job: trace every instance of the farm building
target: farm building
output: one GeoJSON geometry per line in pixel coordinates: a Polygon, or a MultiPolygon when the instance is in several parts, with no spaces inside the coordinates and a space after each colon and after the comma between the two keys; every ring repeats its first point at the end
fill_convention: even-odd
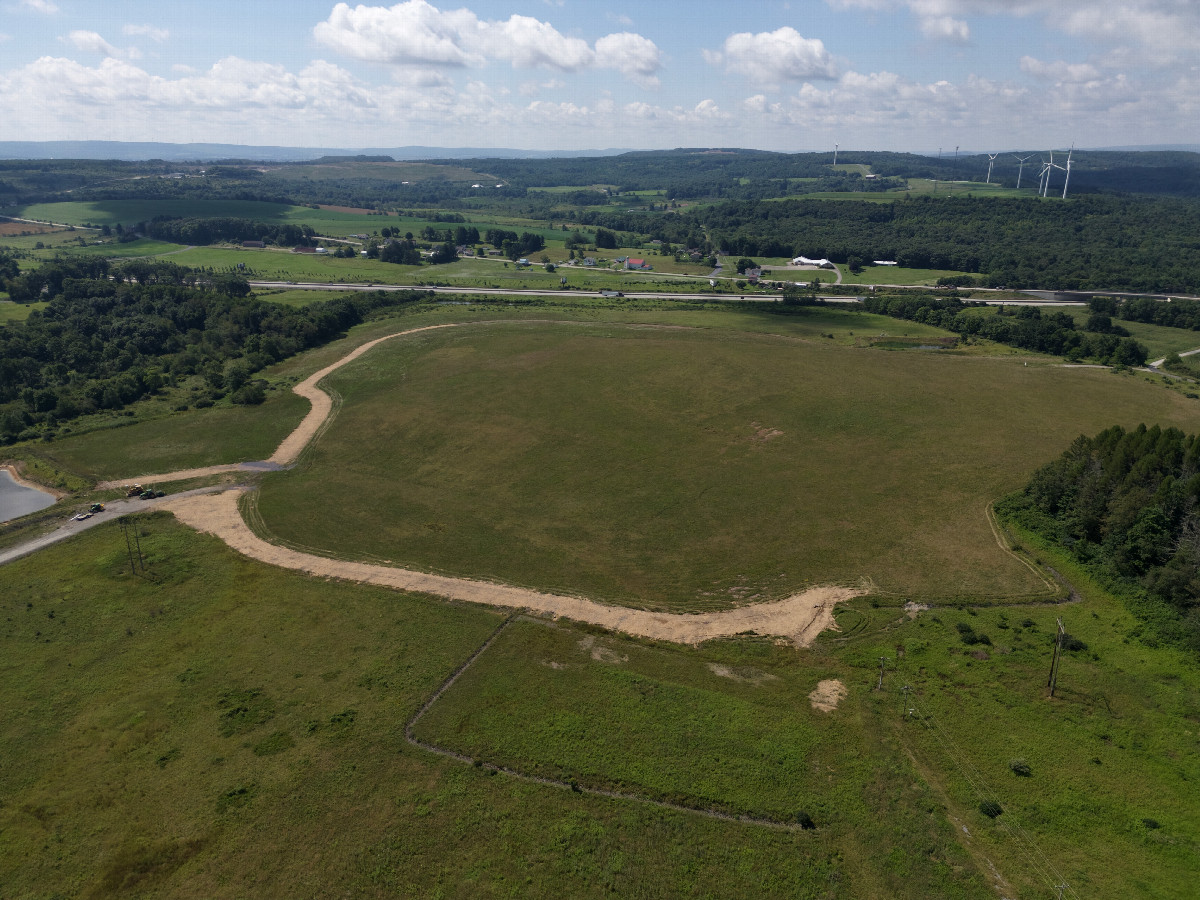
{"type": "Polygon", "coordinates": [[[262,240],[248,240],[242,242],[241,245],[243,248],[264,249],[266,245],[262,240]]]}

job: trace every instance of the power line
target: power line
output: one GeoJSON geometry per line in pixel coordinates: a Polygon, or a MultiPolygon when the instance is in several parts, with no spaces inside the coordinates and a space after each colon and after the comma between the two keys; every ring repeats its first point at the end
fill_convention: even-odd
{"type": "MultiPolygon", "coordinates": [[[[951,736],[931,714],[923,710],[915,697],[915,692],[905,692],[906,706],[916,711],[918,717],[934,735],[944,752],[980,800],[999,804],[999,800],[979,771],[969,760],[951,736]]],[[[1060,899],[1065,896],[1078,900],[1079,896],[1062,874],[1041,849],[1036,840],[1016,823],[997,821],[997,826],[1011,838],[1034,872],[1057,892],[1056,896],[1060,899]]]]}

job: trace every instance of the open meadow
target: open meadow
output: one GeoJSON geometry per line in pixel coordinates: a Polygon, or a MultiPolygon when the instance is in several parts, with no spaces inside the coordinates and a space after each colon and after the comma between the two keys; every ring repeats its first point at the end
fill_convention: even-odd
{"type": "Polygon", "coordinates": [[[827,338],[788,335],[789,326],[805,317],[758,316],[776,327],[770,336],[735,327],[705,328],[663,313],[660,327],[499,322],[413,336],[380,346],[328,379],[344,405],[299,468],[267,477],[257,505],[271,535],[302,548],[662,609],[709,609],[788,595],[814,583],[867,581],[891,596],[988,599],[1032,595],[1042,584],[998,547],[983,511],[990,501],[1022,485],[1035,468],[1078,436],[1114,423],[1162,422],[1193,430],[1200,421],[1200,404],[1139,377],[1011,357],[963,356],[891,340],[894,350],[845,346],[827,338]]]}
{"type": "Polygon", "coordinates": [[[146,571],[133,576],[122,528],[112,522],[0,569],[0,697],[10,712],[0,725],[0,884],[19,897],[494,896],[1033,898],[1063,896],[1186,896],[1197,863],[1200,820],[1188,786],[1200,777],[1195,728],[1200,669],[1179,651],[1156,646],[1118,598],[1029,534],[995,532],[984,510],[1083,433],[1146,421],[1197,431],[1200,405],[1154,375],[1062,366],[1059,361],[852,309],[580,299],[577,303],[420,303],[400,308],[262,373],[274,387],[263,406],[176,410],[156,399],[129,422],[19,449],[76,476],[111,478],[268,456],[308,406],[283,390],[371,339],[428,324],[462,325],[382,343],[326,378],[337,414],[291,471],[264,476],[248,507],[256,526],[293,547],[673,611],[724,610],[833,581],[865,586],[870,593],[835,608],[838,627],[803,650],[751,632],[690,647],[287,571],[253,561],[162,513],[133,517],[146,571]],[[1083,645],[1063,660],[1057,699],[1045,697],[1050,638],[1059,615],[1083,645]],[[1054,572],[1079,591],[1072,603],[1061,601],[1054,572]]]}

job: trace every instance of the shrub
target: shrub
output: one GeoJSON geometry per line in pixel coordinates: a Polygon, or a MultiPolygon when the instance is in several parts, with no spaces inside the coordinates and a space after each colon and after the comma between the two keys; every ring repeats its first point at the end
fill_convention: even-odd
{"type": "Polygon", "coordinates": [[[1003,813],[1003,810],[999,803],[992,801],[984,801],[979,804],[979,811],[989,818],[994,819],[1003,813]]]}
{"type": "Polygon", "coordinates": [[[1145,828],[1152,830],[1157,829],[1161,827],[1160,823],[1156,820],[1152,818],[1143,818],[1142,823],[1145,828]]]}
{"type": "Polygon", "coordinates": [[[967,623],[959,623],[955,626],[960,635],[961,641],[967,645],[973,645],[980,644],[991,646],[992,642],[986,634],[975,632],[973,628],[967,623]]]}
{"type": "Polygon", "coordinates": [[[800,810],[795,815],[795,820],[797,825],[804,830],[811,830],[816,828],[815,823],[806,811],[800,810]]]}
{"type": "Polygon", "coordinates": [[[1031,777],[1032,773],[1031,768],[1024,759],[1018,758],[1010,761],[1009,766],[1010,770],[1015,774],[1021,777],[1031,777]]]}

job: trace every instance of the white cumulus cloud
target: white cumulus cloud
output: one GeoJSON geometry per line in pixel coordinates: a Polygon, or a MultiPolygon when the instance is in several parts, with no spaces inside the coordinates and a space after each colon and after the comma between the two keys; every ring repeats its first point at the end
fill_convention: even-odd
{"type": "Polygon", "coordinates": [[[81,51],[97,53],[109,57],[116,57],[122,55],[120,51],[108,42],[97,32],[84,30],[73,30],[67,36],[66,40],[81,51]]]}
{"type": "Polygon", "coordinates": [[[659,83],[656,74],[662,66],[661,53],[658,47],[650,40],[636,33],[624,32],[607,35],[595,41],[596,63],[603,68],[611,68],[621,72],[625,76],[646,86],[655,86],[659,83]]]}
{"type": "Polygon", "coordinates": [[[20,6],[33,11],[45,14],[53,14],[58,12],[58,6],[50,0],[20,0],[20,6]]]}
{"type": "Polygon", "coordinates": [[[144,36],[160,43],[166,40],[169,36],[169,30],[146,24],[125,24],[122,29],[122,33],[128,36],[144,36]]]}
{"type": "Polygon", "coordinates": [[[806,38],[788,25],[771,32],[753,33],[736,33],[727,37],[720,51],[703,51],[704,58],[712,65],[724,65],[727,71],[743,75],[755,84],[777,85],[782,82],[816,79],[834,79],[837,75],[835,62],[821,40],[806,38]]]}
{"type": "Polygon", "coordinates": [[[625,32],[600,38],[593,47],[581,38],[565,35],[549,23],[533,17],[514,14],[505,20],[485,21],[468,9],[442,11],[424,0],[406,0],[390,7],[337,4],[327,19],[313,28],[316,41],[346,56],[360,60],[406,66],[481,67],[491,62],[508,62],[515,68],[546,68],[568,73],[596,67],[613,68],[640,84],[652,83],[661,64],[661,55],[655,43],[640,35],[625,32]]]}

